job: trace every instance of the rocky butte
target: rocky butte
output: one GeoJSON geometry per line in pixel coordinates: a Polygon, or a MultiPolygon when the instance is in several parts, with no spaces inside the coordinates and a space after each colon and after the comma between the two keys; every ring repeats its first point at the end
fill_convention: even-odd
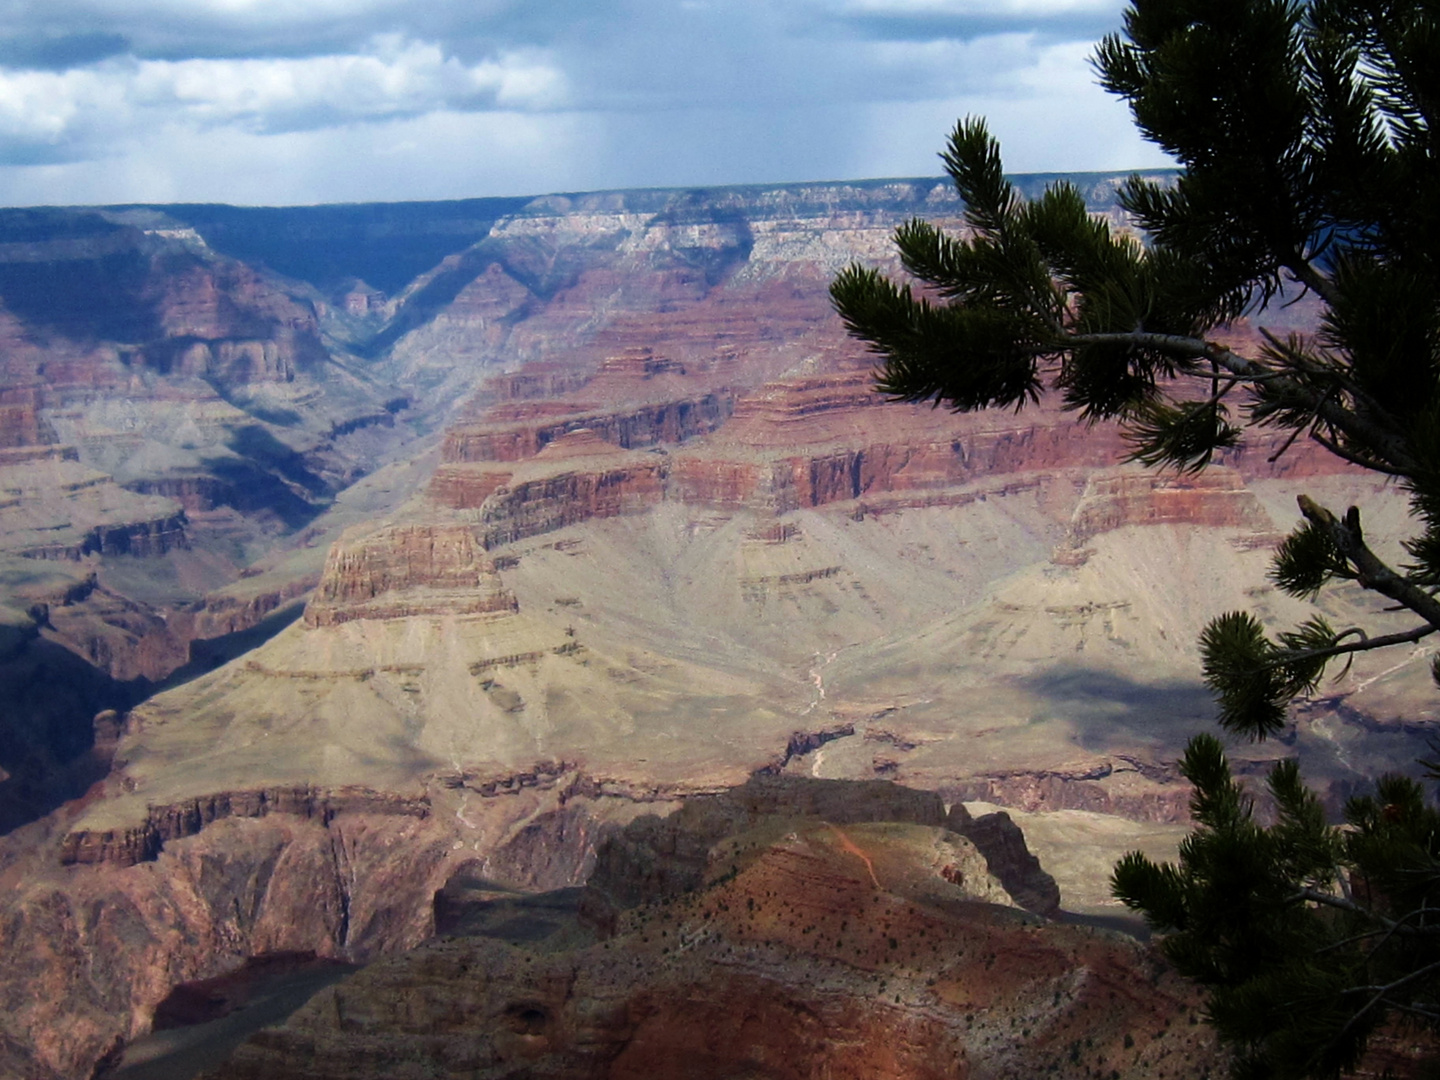
{"type": "MultiPolygon", "coordinates": [[[[1213,1054],[1187,993],[1136,942],[1048,918],[1064,910],[1105,920],[1108,865],[1128,847],[1164,856],[1186,829],[1188,793],[1172,767],[1183,741],[1211,721],[1193,642],[1214,613],[1244,607],[1286,624],[1304,613],[1267,583],[1268,551],[1293,522],[1296,491],[1364,508],[1373,538],[1404,533],[1404,501],[1311,448],[1252,442],[1198,478],[1127,468],[1119,436],[1043,403],[1019,413],[970,416],[880,401],[869,389],[869,360],[829,312],[827,283],[850,259],[889,265],[891,231],[910,216],[953,220],[960,208],[939,180],[597,194],[370,208],[133,207],[0,213],[0,679],[7,701],[0,757],[0,1074],[52,1078],[128,1074],[155,1024],[268,970],[328,961],[371,965],[238,1050],[220,1076],[402,1075],[401,1059],[474,1075],[629,1076],[703,1058],[707,1076],[930,1075],[1164,1075],[1213,1054]]],[[[1425,658],[1362,660],[1300,709],[1286,746],[1334,798],[1417,755],[1432,719],[1425,658]]],[[[1115,177],[1079,177],[1095,213],[1115,215],[1115,177]]],[[[1360,593],[1327,600],[1337,626],[1359,621],[1360,593]]],[[[1266,767],[1263,747],[1238,750],[1244,770],[1266,767]]]]}

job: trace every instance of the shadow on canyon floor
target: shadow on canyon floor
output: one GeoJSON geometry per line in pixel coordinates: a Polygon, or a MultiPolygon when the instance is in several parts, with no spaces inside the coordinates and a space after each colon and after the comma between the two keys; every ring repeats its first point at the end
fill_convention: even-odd
{"type": "Polygon", "coordinates": [[[176,687],[227,663],[268,641],[299,618],[305,607],[304,596],[277,610],[252,627],[212,639],[191,642],[189,661],[157,684],[143,677],[122,683],[61,644],[35,637],[0,661],[0,789],[0,837],[41,818],[83,794],[109,771],[109,747],[96,747],[96,716],[108,710],[124,712],[158,692],[176,687]]]}
{"type": "Polygon", "coordinates": [[[251,627],[214,638],[193,641],[190,645],[190,660],[154,687],[153,694],[169,690],[189,682],[237,658],[267,642],[302,616],[308,596],[302,596],[279,608],[251,627]]]}
{"type": "Polygon", "coordinates": [[[281,1023],[321,990],[346,978],[359,969],[353,965],[316,959],[312,956],[307,961],[300,957],[295,964],[271,965],[275,970],[266,970],[265,957],[252,960],[253,975],[242,969],[228,977],[180,987],[157,1009],[156,1030],[125,1047],[117,1063],[97,1068],[96,1080],[188,1080],[219,1065],[254,1032],[281,1023]],[[182,1002],[193,1015],[204,1015],[206,1004],[221,1015],[195,1022],[161,1027],[161,1011],[189,989],[196,1002],[182,1002]]]}
{"type": "Polygon", "coordinates": [[[1342,701],[1322,701],[1292,717],[1294,725],[1274,738],[1258,744],[1225,734],[1217,727],[1214,700],[1203,684],[1178,680],[1146,684],[1115,673],[1070,666],[1057,666],[1017,680],[1016,684],[1045,703],[1033,719],[1037,721],[1062,721],[1071,725],[1075,744],[1093,753],[1146,757],[1146,750],[1157,768],[1166,769],[1182,754],[1189,739],[1200,732],[1212,732],[1225,737],[1235,774],[1262,780],[1277,759],[1296,757],[1308,782],[1319,789],[1330,812],[1338,818],[1346,798],[1370,789],[1378,776],[1391,771],[1421,777],[1423,769],[1417,759],[1435,755],[1428,725],[1376,719],[1342,701]]]}
{"type": "Polygon", "coordinates": [[[1166,758],[1178,752],[1195,732],[1213,728],[1216,709],[1210,693],[1201,682],[1176,680],[1154,683],[1139,682],[1111,672],[1066,665],[1052,667],[1018,679],[1016,684],[1049,705],[1034,718],[1042,721],[1063,720],[1073,725],[1076,744],[1091,752],[1131,752],[1148,747],[1166,758]]]}
{"type": "MultiPolygon", "coordinates": [[[[252,1033],[281,1023],[321,990],[351,976],[358,968],[350,965],[298,955],[253,958],[245,967],[227,976],[179,986],[156,1010],[155,1030],[125,1047],[114,1062],[97,1070],[96,1080],[189,1080],[225,1061],[252,1033]]],[[[436,896],[438,936],[489,938],[541,953],[580,947],[594,943],[595,935],[581,923],[580,909],[584,888],[569,888],[531,895],[464,874],[443,890],[449,901],[436,896]]]]}
{"type": "Polygon", "coordinates": [[[0,723],[0,836],[47,814],[79,795],[108,771],[108,762],[94,757],[96,714],[130,707],[147,697],[152,685],[145,679],[122,683],[58,643],[36,637],[0,661],[0,698],[4,703],[0,723]]]}

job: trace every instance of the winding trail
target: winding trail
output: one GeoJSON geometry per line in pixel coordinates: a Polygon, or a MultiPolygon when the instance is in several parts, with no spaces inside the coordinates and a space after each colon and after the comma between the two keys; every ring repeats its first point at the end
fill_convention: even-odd
{"type": "Polygon", "coordinates": [[[874,887],[879,892],[882,888],[875,873],[872,860],[846,833],[837,826],[827,822],[827,826],[836,836],[840,843],[841,849],[856,856],[864,862],[874,887]]]}
{"type": "Polygon", "coordinates": [[[1411,650],[1406,658],[1368,678],[1357,681],[1354,688],[1348,696],[1352,696],[1361,692],[1377,681],[1401,669],[1419,659],[1423,659],[1430,654],[1431,649],[1421,646],[1417,646],[1411,650]]]}
{"type": "Polygon", "coordinates": [[[455,813],[455,817],[465,826],[472,830],[479,830],[481,827],[479,823],[473,822],[465,817],[465,811],[467,806],[469,795],[469,791],[464,791],[461,796],[460,804],[455,813]]]}
{"type": "Polygon", "coordinates": [[[807,715],[825,701],[826,691],[823,680],[823,670],[835,660],[841,650],[837,649],[826,654],[814,653],[818,663],[810,667],[808,674],[815,691],[810,701],[800,715],[807,715]]]}

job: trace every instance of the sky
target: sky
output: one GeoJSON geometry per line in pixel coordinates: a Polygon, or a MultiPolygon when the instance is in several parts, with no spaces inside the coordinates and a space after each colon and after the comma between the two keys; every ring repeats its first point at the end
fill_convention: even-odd
{"type": "Polygon", "coordinates": [[[1096,40],[1120,26],[1121,0],[0,0],[0,205],[208,202],[269,205],[537,194],[550,192],[939,175],[937,154],[959,116],[986,115],[1011,172],[1106,170],[1165,166],[1165,157],[1135,133],[1125,104],[1099,90],[1088,61],[1096,40]]]}

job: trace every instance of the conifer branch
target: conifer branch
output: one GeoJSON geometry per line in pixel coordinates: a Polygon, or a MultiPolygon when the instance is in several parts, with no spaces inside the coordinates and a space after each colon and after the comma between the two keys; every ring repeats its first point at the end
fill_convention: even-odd
{"type": "MultiPolygon", "coordinates": [[[[1431,0],[1235,0],[1127,0],[1124,30],[1103,40],[1094,58],[1104,86],[1127,100],[1140,130],[1183,168],[1174,185],[1131,178],[1118,199],[1145,237],[1142,244],[1092,214],[1079,190],[1061,182],[1027,203],[1004,177],[998,146],[974,117],[958,126],[945,159],[972,228],[963,240],[918,223],[902,232],[902,266],[929,289],[920,295],[853,267],[831,290],[846,325],[884,357],[880,389],[904,401],[934,401],[959,411],[1027,405],[1048,387],[1085,420],[1118,419],[1133,461],[1197,471],[1242,436],[1225,407],[1243,398],[1245,426],[1278,428],[1276,461],[1304,434],[1338,459],[1403,482],[1422,533],[1404,543],[1415,564],[1396,571],[1368,547],[1356,509],[1340,517],[1302,496],[1303,523],[1277,549],[1270,579],[1289,596],[1314,600],[1326,585],[1347,579],[1420,618],[1409,630],[1372,637],[1359,628],[1336,631],[1319,615],[1273,636],[1254,612],[1232,611],[1211,620],[1201,638],[1203,672],[1226,730],[1259,740],[1283,730],[1293,700],[1316,691],[1329,659],[1427,640],[1440,624],[1440,306],[1440,177],[1431,130],[1440,90],[1431,73],[1440,42],[1431,0]],[[1266,330],[1252,358],[1205,336],[1278,298],[1284,287],[1322,309],[1313,336],[1266,330]]],[[[1440,815],[1415,780],[1395,774],[1375,778],[1375,793],[1346,801],[1347,827],[1327,825],[1318,795],[1304,786],[1294,761],[1278,763],[1269,777],[1280,820],[1262,826],[1214,735],[1195,736],[1181,760],[1196,826],[1170,865],[1130,852],[1114,867],[1113,894],[1164,935],[1159,946],[1184,974],[1210,990],[1208,1020],[1236,1051],[1236,1075],[1326,1080],[1355,1069],[1378,1025],[1406,1016],[1440,1030],[1440,815]]],[[[1440,762],[1421,762],[1431,780],[1440,777],[1440,762]]]]}
{"type": "Polygon", "coordinates": [[[1307,520],[1327,530],[1337,550],[1355,568],[1357,584],[1392,599],[1422,618],[1434,629],[1440,629],[1440,601],[1423,589],[1409,581],[1382,561],[1364,542],[1358,508],[1351,507],[1343,521],[1302,493],[1297,499],[1302,514],[1307,520]]]}
{"type": "Polygon", "coordinates": [[[1358,628],[1353,628],[1344,634],[1360,634],[1360,640],[1354,643],[1340,644],[1325,648],[1295,652],[1286,652],[1262,667],[1274,667],[1372,650],[1401,644],[1412,643],[1440,630],[1440,628],[1429,624],[1407,631],[1373,637],[1367,635],[1358,628]]]}
{"type": "Polygon", "coordinates": [[[1305,385],[1293,377],[1217,344],[1200,338],[1140,331],[1119,333],[1068,334],[1065,340],[1069,346],[1126,344],[1153,349],[1182,357],[1210,360],[1243,381],[1264,383],[1267,397],[1303,410],[1323,420],[1331,427],[1372,448],[1397,475],[1411,475],[1417,466],[1405,442],[1392,429],[1372,422],[1331,398],[1329,394],[1305,385]]]}
{"type": "Polygon", "coordinates": [[[1285,264],[1285,269],[1291,273],[1295,280],[1318,295],[1329,304],[1335,304],[1337,293],[1331,281],[1316,270],[1310,262],[1297,254],[1292,261],[1285,264]]]}
{"type": "Polygon", "coordinates": [[[1406,478],[1409,474],[1400,469],[1377,462],[1373,459],[1359,456],[1341,445],[1336,441],[1315,431],[1311,437],[1328,452],[1354,465],[1389,476],[1397,478],[1406,478]]]}
{"type": "MultiPolygon", "coordinates": [[[[1350,899],[1308,888],[1298,889],[1290,898],[1292,901],[1303,900],[1347,911],[1380,924],[1380,929],[1332,943],[1327,949],[1333,949],[1351,941],[1362,940],[1375,934],[1388,933],[1404,936],[1416,936],[1431,937],[1440,936],[1440,925],[1429,927],[1410,927],[1405,925],[1403,920],[1391,919],[1350,899]]],[[[1419,913],[1412,911],[1406,918],[1419,913]]]]}

